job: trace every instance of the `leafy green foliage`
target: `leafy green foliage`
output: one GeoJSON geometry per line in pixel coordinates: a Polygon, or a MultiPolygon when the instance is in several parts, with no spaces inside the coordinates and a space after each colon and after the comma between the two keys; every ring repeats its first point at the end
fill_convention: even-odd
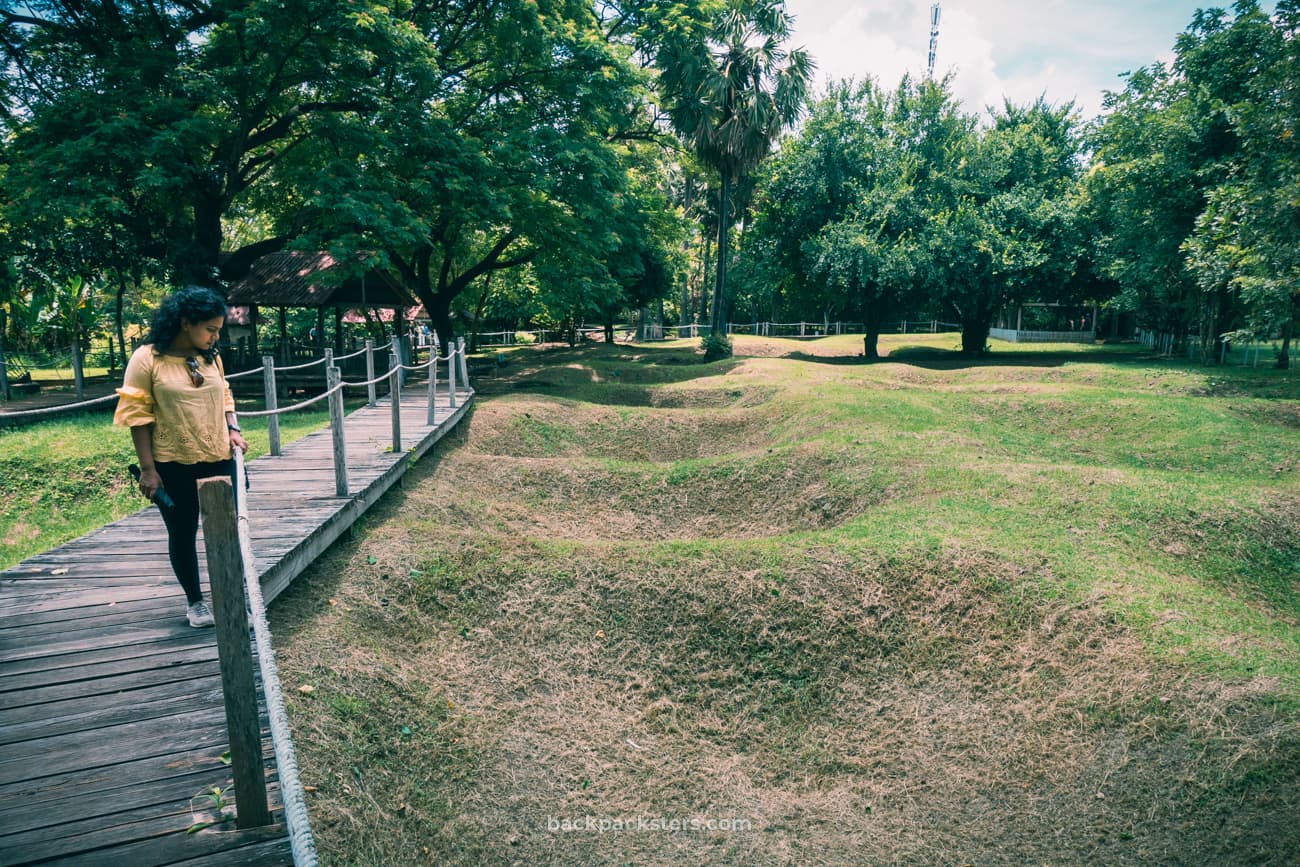
{"type": "Polygon", "coordinates": [[[1298,164],[1294,124],[1300,54],[1296,39],[1300,18],[1295,2],[1282,2],[1272,19],[1252,0],[1242,0],[1228,13],[1221,9],[1201,10],[1178,40],[1173,65],[1155,64],[1131,74],[1124,90],[1108,97],[1109,114],[1094,134],[1095,160],[1086,185],[1089,203],[1101,229],[1099,247],[1103,268],[1124,287],[1127,303],[1144,327],[1197,343],[1205,360],[1213,360],[1218,341],[1229,332],[1282,337],[1281,366],[1288,364],[1288,348],[1300,311],[1295,214],[1298,164]]]}
{"type": "Polygon", "coordinates": [[[720,174],[718,257],[710,322],[714,333],[724,333],[728,317],[726,283],[730,213],[727,202],[734,183],[751,173],[773,147],[779,133],[801,114],[814,65],[803,49],[786,49],[783,44],[791,36],[792,18],[785,12],[783,0],[728,0],[719,7],[706,32],[691,32],[682,38],[665,39],[657,58],[660,68],[660,97],[677,132],[683,137],[700,160],[720,174]]]}

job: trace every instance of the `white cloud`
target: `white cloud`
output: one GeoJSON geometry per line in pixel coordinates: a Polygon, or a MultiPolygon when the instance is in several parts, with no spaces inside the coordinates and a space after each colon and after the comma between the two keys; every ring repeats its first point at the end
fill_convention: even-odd
{"type": "MultiPolygon", "coordinates": [[[[1004,96],[1022,104],[1043,95],[1054,104],[1073,100],[1086,118],[1101,112],[1102,90],[1122,88],[1119,74],[1170,56],[1172,43],[1191,18],[1198,4],[1172,0],[1135,4],[1118,0],[1094,0],[1088,4],[1058,0],[993,0],[943,3],[935,75],[955,72],[954,90],[969,111],[982,112],[986,107],[1001,105],[1004,96]]],[[[794,44],[806,47],[818,63],[818,90],[832,79],[873,77],[885,88],[892,88],[906,72],[918,77],[926,74],[931,0],[880,0],[866,3],[849,0],[786,0],[787,10],[797,17],[794,44]]]]}

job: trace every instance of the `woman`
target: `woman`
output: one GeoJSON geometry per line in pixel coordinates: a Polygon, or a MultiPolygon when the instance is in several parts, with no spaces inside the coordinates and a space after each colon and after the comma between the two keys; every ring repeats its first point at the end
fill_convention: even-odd
{"type": "Polygon", "coordinates": [[[139,489],[151,501],[161,489],[166,491],[174,505],[159,507],[168,533],[168,548],[172,568],[187,597],[187,619],[192,627],[213,626],[213,617],[201,590],[196,544],[199,515],[197,479],[234,474],[233,448],[248,450],[236,418],[234,402],[217,351],[217,342],[228,310],[222,297],[208,288],[190,286],[166,297],[156,312],[148,340],[134,352],[128,364],[113,422],[130,428],[140,467],[139,489]]]}

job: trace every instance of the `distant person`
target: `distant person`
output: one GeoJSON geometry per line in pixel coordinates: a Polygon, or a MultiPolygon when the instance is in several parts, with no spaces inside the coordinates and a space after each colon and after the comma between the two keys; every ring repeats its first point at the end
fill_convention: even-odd
{"type": "Polygon", "coordinates": [[[163,489],[173,505],[158,507],[167,530],[170,564],[187,598],[187,620],[194,628],[214,625],[212,613],[202,593],[196,545],[199,516],[197,480],[221,475],[235,477],[234,448],[248,451],[235,412],[235,406],[216,346],[228,310],[223,298],[210,289],[192,285],[165,298],[155,314],[149,336],[129,359],[114,418],[115,424],[129,427],[140,467],[139,490],[150,501],[163,489]]]}

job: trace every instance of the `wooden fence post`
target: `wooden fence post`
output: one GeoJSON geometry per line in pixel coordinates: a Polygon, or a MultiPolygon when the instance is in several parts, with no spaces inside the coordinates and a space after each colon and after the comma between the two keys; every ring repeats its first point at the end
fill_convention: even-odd
{"type": "MultiPolygon", "coordinates": [[[[8,367],[3,340],[3,334],[0,332],[0,398],[6,401],[11,400],[11,394],[8,373],[8,367]]],[[[0,316],[0,329],[4,329],[4,319],[0,316]]]]}
{"type": "Polygon", "coordinates": [[[452,409],[457,408],[456,365],[456,360],[454,348],[449,344],[447,357],[448,367],[449,402],[452,409]]]}
{"type": "Polygon", "coordinates": [[[400,454],[401,450],[400,405],[401,381],[401,361],[396,347],[391,351],[390,386],[392,424],[392,450],[394,454],[400,454]]]}
{"type": "MultiPolygon", "coordinates": [[[[336,482],[336,495],[342,497],[348,496],[348,483],[346,457],[346,446],[344,432],[344,413],[342,389],[331,393],[329,400],[329,408],[336,482]]],[[[331,366],[326,369],[327,383],[327,390],[333,390],[341,380],[341,373],[337,367],[331,366]]]]}
{"type": "Polygon", "coordinates": [[[375,378],[374,355],[374,346],[372,338],[367,338],[365,342],[365,360],[368,400],[368,406],[372,407],[376,405],[377,398],[376,385],[373,381],[375,378]]]}
{"type": "Polygon", "coordinates": [[[467,354],[465,348],[465,343],[463,338],[458,338],[459,361],[461,377],[461,381],[467,392],[470,388],[467,365],[467,354]]]}
{"type": "Polygon", "coordinates": [[[426,425],[433,428],[436,424],[437,369],[438,359],[435,347],[430,346],[430,354],[428,366],[429,375],[428,384],[428,401],[426,419],[426,425]]]}
{"type": "Polygon", "coordinates": [[[268,416],[268,431],[271,455],[279,456],[281,452],[279,417],[278,413],[274,412],[278,407],[278,398],[276,382],[274,357],[270,355],[262,355],[264,383],[265,408],[273,413],[268,416]]]}
{"type": "Polygon", "coordinates": [[[198,488],[217,642],[234,781],[238,828],[243,829],[271,824],[262,754],[262,745],[244,588],[244,571],[237,529],[232,484],[227,476],[199,480],[198,488]]]}

